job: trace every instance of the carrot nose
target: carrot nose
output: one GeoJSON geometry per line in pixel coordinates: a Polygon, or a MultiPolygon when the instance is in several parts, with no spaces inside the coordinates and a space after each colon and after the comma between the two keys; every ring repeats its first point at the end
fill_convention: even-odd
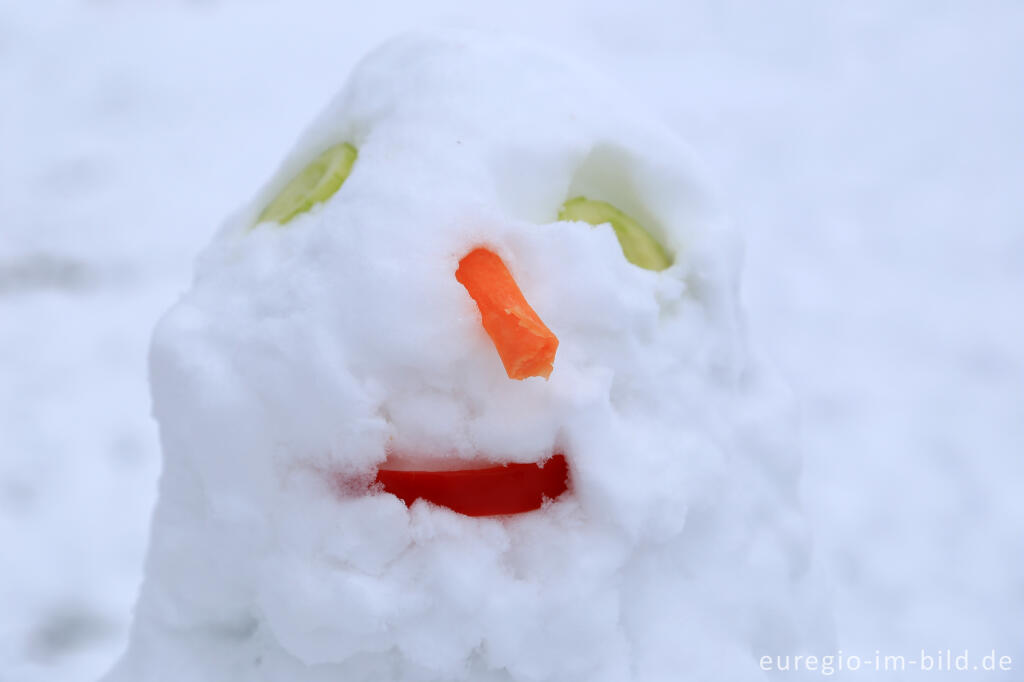
{"type": "Polygon", "coordinates": [[[509,378],[519,380],[534,376],[549,377],[559,341],[528,303],[511,274],[499,256],[486,248],[477,248],[461,259],[455,277],[464,286],[479,308],[483,326],[495,345],[509,378]]]}

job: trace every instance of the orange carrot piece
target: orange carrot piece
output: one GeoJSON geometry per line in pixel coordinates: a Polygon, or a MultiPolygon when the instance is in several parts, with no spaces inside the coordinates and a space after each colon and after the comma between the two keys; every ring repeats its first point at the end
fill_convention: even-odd
{"type": "Polygon", "coordinates": [[[526,300],[511,274],[499,256],[487,249],[477,248],[461,259],[455,277],[467,290],[479,307],[484,328],[492,340],[510,378],[519,380],[534,376],[549,377],[559,340],[544,324],[526,300]]]}

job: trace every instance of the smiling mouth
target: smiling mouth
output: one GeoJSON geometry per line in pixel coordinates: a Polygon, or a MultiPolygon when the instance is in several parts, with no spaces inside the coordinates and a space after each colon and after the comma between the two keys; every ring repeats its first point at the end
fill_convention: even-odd
{"type": "Polygon", "coordinates": [[[555,500],[568,489],[569,470],[564,454],[555,454],[542,463],[504,463],[450,462],[428,468],[429,464],[422,461],[414,462],[391,456],[378,470],[375,482],[383,491],[394,495],[410,506],[419,498],[464,515],[477,517],[516,514],[532,511],[540,508],[546,499],[555,500]]]}

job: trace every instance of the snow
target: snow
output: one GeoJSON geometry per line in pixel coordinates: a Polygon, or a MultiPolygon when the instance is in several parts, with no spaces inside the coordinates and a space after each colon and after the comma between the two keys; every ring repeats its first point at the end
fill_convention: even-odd
{"type": "Polygon", "coordinates": [[[147,340],[158,317],[187,283],[192,256],[210,239],[211,227],[265,181],[308,118],[339,87],[357,58],[383,38],[420,23],[495,25],[563,44],[634,89],[696,149],[747,244],[743,288],[753,336],[786,374],[802,407],[803,495],[819,553],[834,587],[838,644],[848,651],[914,654],[923,647],[997,648],[1020,660],[1024,505],[1020,502],[1024,331],[1016,308],[1022,292],[1021,180],[1022,44],[1024,17],[1015,3],[935,7],[928,3],[834,5],[698,3],[677,6],[532,3],[483,9],[471,4],[376,3],[356,14],[327,3],[155,3],[65,3],[0,5],[0,85],[13,96],[0,109],[0,200],[6,215],[0,247],[0,318],[4,387],[0,394],[0,539],[7,550],[0,590],[0,680],[94,680],[124,647],[156,490],[160,456],[145,383],[147,340]]]}
{"type": "Polygon", "coordinates": [[[701,669],[754,679],[751,651],[770,645],[797,648],[817,641],[828,616],[797,506],[792,421],[776,408],[772,385],[749,359],[736,317],[736,242],[715,211],[687,148],[668,128],[645,117],[625,90],[557,57],[495,34],[411,33],[368,55],[263,189],[231,217],[200,257],[193,285],[156,327],[150,359],[153,400],[164,456],[160,490],[130,646],[112,681],[177,679],[182,659],[191,679],[400,679],[615,680],[668,678],[680,669],[701,669]],[[365,487],[390,452],[420,458],[536,462],[562,452],[570,465],[571,492],[537,511],[507,518],[469,518],[422,501],[407,510],[395,496],[365,487]],[[510,380],[456,271],[462,256],[483,246],[500,256],[560,345],[549,379],[510,380]],[[336,195],[282,226],[257,219],[285,184],[323,151],[343,141],[359,150],[351,174],[336,195]],[[611,202],[642,222],[674,255],[674,266],[656,273],[628,263],[611,227],[556,219],[562,203],[579,195],[611,202]],[[655,636],[685,629],[686,646],[655,636]]]}

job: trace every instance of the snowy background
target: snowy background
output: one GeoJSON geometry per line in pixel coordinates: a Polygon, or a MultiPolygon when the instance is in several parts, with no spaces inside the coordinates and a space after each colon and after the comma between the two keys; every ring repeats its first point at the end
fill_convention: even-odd
{"type": "Polygon", "coordinates": [[[517,2],[503,8],[474,2],[414,3],[85,1],[0,2],[0,682],[91,680],[108,667],[124,645],[161,464],[146,382],[146,349],[153,324],[188,283],[192,259],[225,215],[255,192],[365,51],[402,29],[435,24],[505,28],[555,42],[601,66],[658,110],[695,147],[747,243],[744,297],[755,340],[787,377],[801,406],[805,501],[819,555],[833,585],[837,633],[844,652],[917,655],[923,648],[1013,655],[1016,673],[960,674],[955,679],[1014,679],[1024,667],[1024,266],[1024,4],[1013,2],[691,3],[517,2]]]}

